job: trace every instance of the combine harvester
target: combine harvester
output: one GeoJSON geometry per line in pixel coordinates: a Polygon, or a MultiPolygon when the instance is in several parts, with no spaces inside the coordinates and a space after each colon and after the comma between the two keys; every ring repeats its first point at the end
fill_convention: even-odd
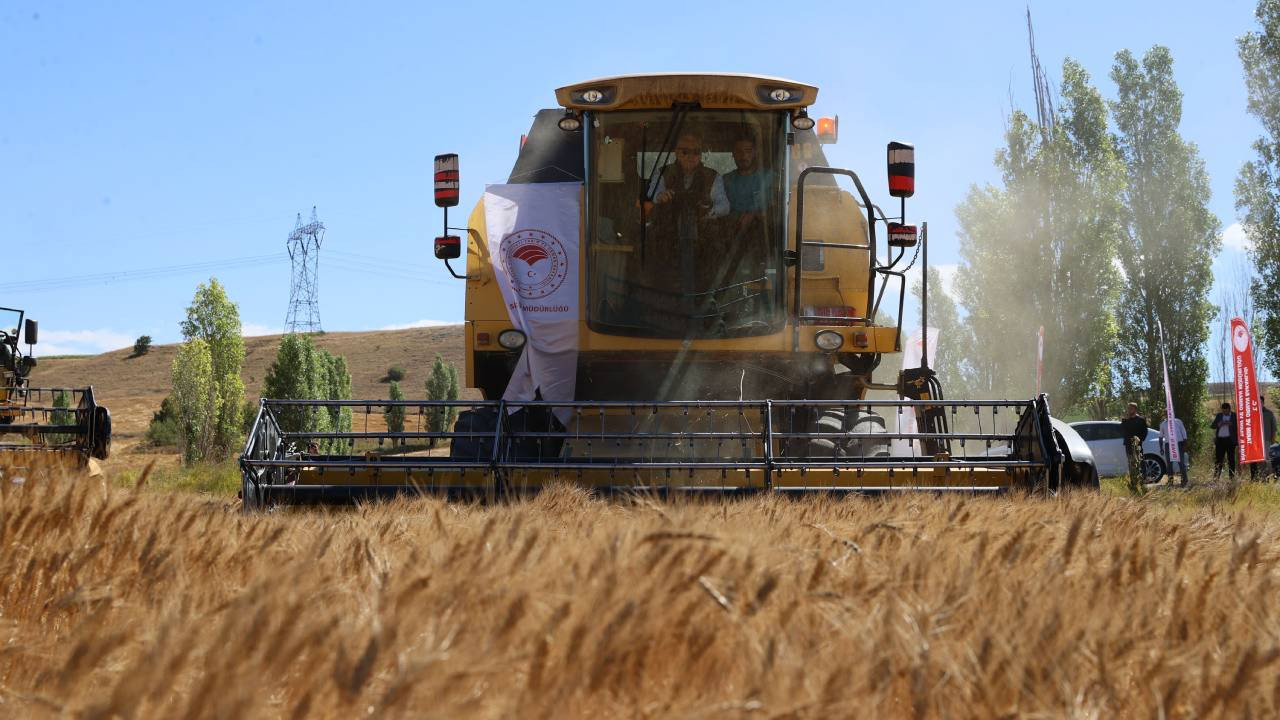
{"type": "Polygon", "coordinates": [[[1047,399],[947,401],[927,359],[886,383],[872,380],[884,356],[902,352],[905,271],[920,258],[927,265],[927,228],[906,224],[905,199],[914,193],[914,148],[904,143],[888,143],[889,194],[900,199],[897,217],[886,217],[853,171],[828,167],[821,145],[837,141],[838,119],[809,117],[818,89],[793,81],[747,75],[669,74],[605,78],[557,89],[559,108],[538,111],[506,184],[489,186],[464,228],[449,227],[448,208],[458,204],[458,157],[436,157],[434,198],[446,215],[434,252],[466,286],[466,380],[483,402],[264,400],[242,457],[244,506],[345,502],[411,492],[490,496],[525,493],[562,481],[604,492],[699,493],[1055,490],[1070,485],[1098,485],[1089,449],[1069,427],[1050,417],[1047,399]],[[351,409],[358,431],[323,431],[306,418],[351,409]],[[380,430],[381,415],[394,406],[405,412],[405,432],[380,430]],[[448,264],[467,248],[464,274],[448,264]]]}
{"type": "Polygon", "coordinates": [[[29,386],[28,377],[37,364],[31,350],[38,340],[37,322],[25,318],[22,310],[0,307],[0,480],[9,472],[15,478],[28,476],[35,469],[56,469],[74,471],[91,466],[90,459],[107,459],[110,450],[111,418],[107,409],[96,404],[92,388],[34,388],[29,386]],[[29,346],[25,356],[18,347],[20,340],[29,346]]]}

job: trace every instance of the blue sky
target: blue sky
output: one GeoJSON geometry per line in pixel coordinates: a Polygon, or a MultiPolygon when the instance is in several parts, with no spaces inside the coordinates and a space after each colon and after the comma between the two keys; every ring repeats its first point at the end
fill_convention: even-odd
{"type": "MultiPolygon", "coordinates": [[[[462,320],[463,290],[430,255],[441,219],[430,198],[431,158],[442,151],[461,154],[463,209],[470,209],[488,182],[503,182],[536,109],[554,106],[554,87],[603,75],[680,70],[716,70],[784,76],[820,86],[816,113],[841,117],[841,143],[828,153],[833,163],[860,171],[874,196],[884,199],[884,145],[890,139],[913,141],[917,148],[917,195],[907,206],[911,218],[930,220],[931,260],[945,269],[958,262],[954,208],[971,184],[996,181],[992,160],[1012,106],[1029,107],[1030,87],[1023,3],[808,3],[784,15],[778,3],[574,3],[218,3],[198,9],[183,3],[52,3],[6,0],[0,7],[0,237],[8,273],[0,281],[0,306],[24,307],[41,322],[41,354],[100,351],[124,346],[144,332],[160,343],[179,340],[178,323],[197,283],[215,273],[237,301],[248,333],[280,330],[290,289],[284,246],[297,214],[315,207],[328,228],[319,277],[322,324],[328,330],[360,330],[462,320]],[[148,274],[139,271],[200,263],[203,268],[148,274]],[[73,278],[63,286],[14,283],[73,278]]],[[[1081,61],[1105,96],[1115,92],[1107,76],[1116,51],[1127,47],[1139,55],[1156,43],[1171,47],[1184,97],[1183,134],[1202,149],[1228,246],[1214,266],[1220,281],[1229,281],[1244,258],[1231,190],[1259,126],[1245,111],[1246,96],[1233,40],[1254,27],[1252,2],[1214,4],[1085,2],[1033,4],[1039,53],[1054,78],[1065,55],[1081,61]]]]}

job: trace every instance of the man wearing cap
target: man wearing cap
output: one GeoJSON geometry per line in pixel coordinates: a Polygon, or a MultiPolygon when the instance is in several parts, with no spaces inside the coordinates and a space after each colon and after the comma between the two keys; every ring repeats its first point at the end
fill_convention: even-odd
{"type": "Polygon", "coordinates": [[[1148,430],[1148,425],[1145,418],[1139,414],[1137,403],[1129,402],[1126,411],[1126,417],[1120,422],[1129,469],[1130,485],[1135,491],[1138,487],[1141,470],[1141,447],[1146,438],[1148,430]]]}
{"type": "Polygon", "coordinates": [[[1228,467],[1229,477],[1233,477],[1236,469],[1236,456],[1235,451],[1238,440],[1236,415],[1232,411],[1230,403],[1225,402],[1220,405],[1220,411],[1215,416],[1211,424],[1214,434],[1214,446],[1215,450],[1214,473],[1215,480],[1221,476],[1222,468],[1225,460],[1228,467]]]}

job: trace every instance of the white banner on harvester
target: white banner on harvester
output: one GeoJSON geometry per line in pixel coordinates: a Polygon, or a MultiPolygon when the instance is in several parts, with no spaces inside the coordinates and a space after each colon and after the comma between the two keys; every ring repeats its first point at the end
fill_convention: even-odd
{"type": "MultiPolygon", "coordinates": [[[[528,341],[502,398],[509,400],[532,400],[538,392],[543,400],[566,401],[574,400],[579,342],[579,238],[581,183],[541,183],[488,185],[483,197],[488,247],[497,282],[514,327],[525,332],[528,341]]],[[[570,417],[568,408],[555,411],[563,423],[570,417]]]]}
{"type": "MultiPolygon", "coordinates": [[[[919,331],[915,331],[907,340],[903,347],[903,369],[921,367],[924,348],[924,342],[919,331]]],[[[895,426],[898,433],[917,433],[917,418],[916,413],[904,410],[897,413],[895,426]]],[[[900,456],[915,455],[919,449],[918,441],[909,441],[905,439],[897,438],[891,440],[891,454],[900,456]]],[[[938,329],[929,326],[927,335],[928,341],[928,357],[936,363],[938,338],[938,329]]]]}

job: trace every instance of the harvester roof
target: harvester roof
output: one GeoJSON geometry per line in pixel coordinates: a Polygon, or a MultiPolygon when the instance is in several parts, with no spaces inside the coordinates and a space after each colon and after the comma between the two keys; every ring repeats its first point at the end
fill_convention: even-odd
{"type": "Polygon", "coordinates": [[[735,73],[677,72],[629,75],[600,78],[561,87],[556,90],[557,102],[565,108],[581,110],[609,110],[669,108],[675,103],[697,103],[705,109],[736,109],[740,108],[783,109],[805,107],[815,103],[818,89],[814,86],[782,78],[735,73]]]}

